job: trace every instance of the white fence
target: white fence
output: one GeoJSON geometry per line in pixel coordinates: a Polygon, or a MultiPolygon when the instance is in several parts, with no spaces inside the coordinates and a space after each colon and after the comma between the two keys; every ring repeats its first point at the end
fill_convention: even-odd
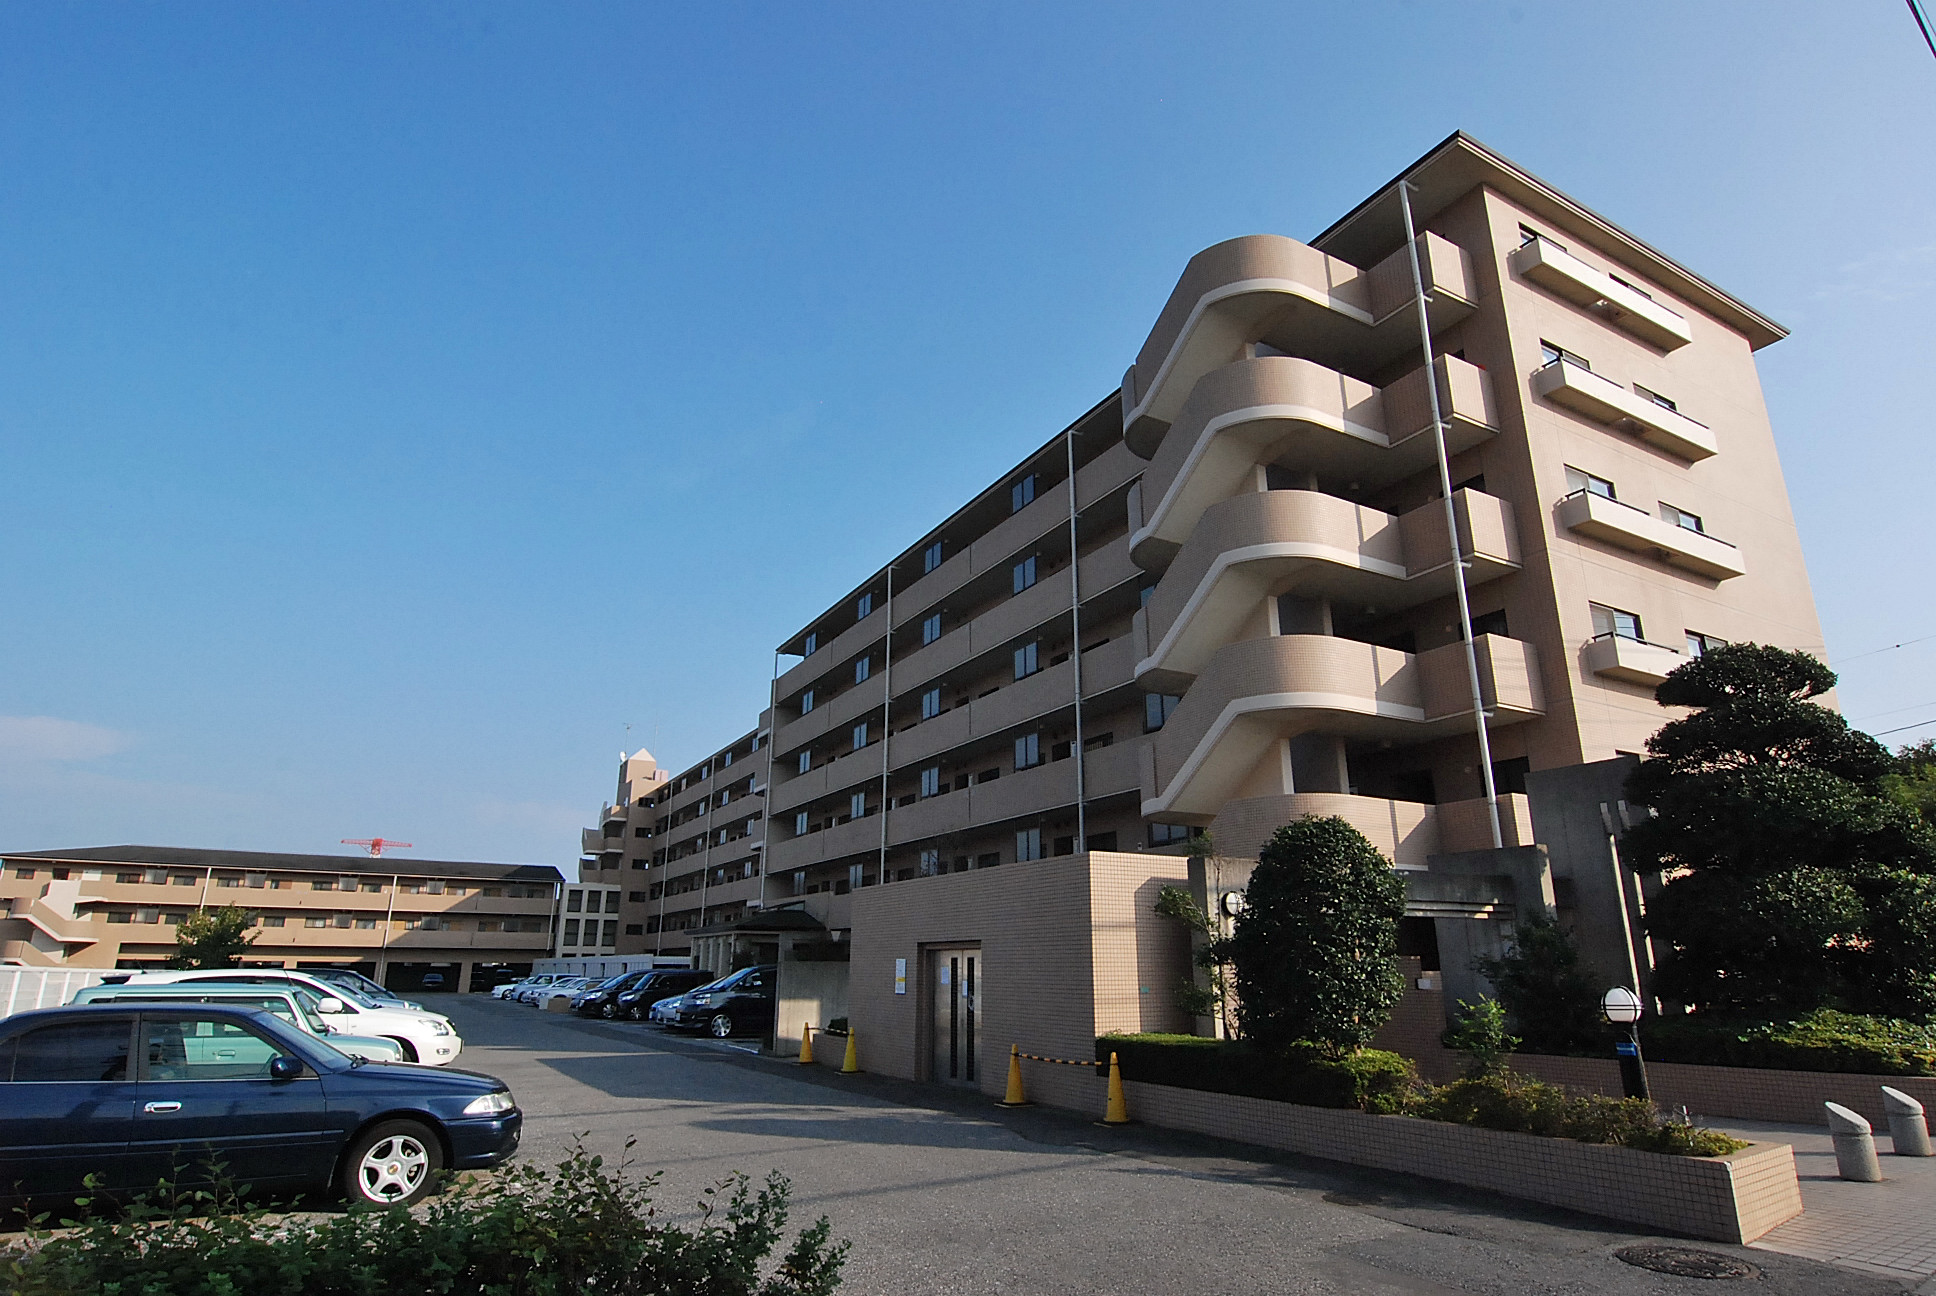
{"type": "Polygon", "coordinates": [[[683,969],[691,966],[690,959],[667,956],[637,955],[585,958],[562,958],[540,959],[533,963],[533,975],[550,974],[581,975],[596,979],[608,978],[625,972],[650,968],[683,969]]]}
{"type": "Polygon", "coordinates": [[[80,990],[100,983],[104,974],[98,970],[25,968],[21,967],[0,967],[0,1018],[38,1008],[63,1006],[80,990]]]}

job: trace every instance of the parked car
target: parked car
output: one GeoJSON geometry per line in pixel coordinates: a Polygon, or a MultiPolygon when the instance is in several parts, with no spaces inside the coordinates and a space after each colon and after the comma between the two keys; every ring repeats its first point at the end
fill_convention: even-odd
{"type": "Polygon", "coordinates": [[[538,974],[513,979],[494,988],[491,992],[492,998],[505,999],[514,999],[519,992],[534,985],[547,984],[560,978],[558,974],[538,974]]]}
{"type": "Polygon", "coordinates": [[[337,1014],[336,998],[320,998],[304,987],[237,986],[197,983],[155,985],[99,985],[82,989],[71,1002],[76,1005],[95,1003],[203,1003],[262,1009],[347,1055],[369,1062],[409,1062],[402,1045],[388,1038],[350,1034],[331,1025],[324,1013],[337,1014]]]}
{"type": "Polygon", "coordinates": [[[777,982],[777,966],[765,965],[745,968],[682,996],[677,1002],[671,1024],[679,1028],[702,1029],[718,1038],[764,1034],[773,1028],[777,982]]]}
{"type": "Polygon", "coordinates": [[[572,1010],[581,1015],[611,1017],[615,1015],[615,1001],[621,991],[637,983],[650,974],[651,969],[633,969],[589,985],[572,996],[572,1010]]]}
{"type": "Polygon", "coordinates": [[[330,1024],[344,1026],[355,1034],[388,1037],[404,1047],[408,1060],[441,1066],[455,1062],[464,1044],[447,1017],[425,1011],[378,1007],[347,987],[321,980],[305,972],[292,970],[239,968],[231,969],[114,973],[104,978],[104,984],[166,984],[192,981],[242,985],[301,985],[321,997],[335,998],[340,1006],[330,1024]]]}
{"type": "Polygon", "coordinates": [[[659,969],[652,971],[614,995],[610,1005],[611,1011],[602,1015],[637,1021],[646,1020],[654,1005],[662,999],[674,997],[718,979],[711,971],[692,969],[659,969]]]}
{"type": "Polygon", "coordinates": [[[348,968],[307,968],[302,970],[314,977],[355,990],[364,998],[380,1007],[397,1007],[417,1011],[424,1011],[423,1005],[400,996],[369,977],[348,968]]]}
{"type": "Polygon", "coordinates": [[[555,1001],[563,999],[567,1007],[576,995],[594,984],[590,977],[575,977],[538,989],[528,1000],[542,1011],[552,1010],[555,1001]]]}
{"type": "Polygon", "coordinates": [[[518,992],[514,997],[520,1002],[535,1004],[539,1002],[540,996],[555,993],[572,993],[589,983],[589,978],[581,976],[564,976],[550,982],[537,984],[518,992]]]}
{"type": "Polygon", "coordinates": [[[75,1193],[89,1173],[99,1173],[108,1192],[128,1192],[167,1178],[178,1184],[206,1181],[219,1163],[227,1179],[263,1193],[338,1188],[355,1202],[410,1204],[430,1190],[439,1169],[483,1168],[503,1162],[519,1145],[522,1115],[507,1085],[488,1075],[352,1059],[263,1010],[214,1004],[114,1003],[31,1011],[0,1020],[0,1191],[31,1198],[75,1193]]]}

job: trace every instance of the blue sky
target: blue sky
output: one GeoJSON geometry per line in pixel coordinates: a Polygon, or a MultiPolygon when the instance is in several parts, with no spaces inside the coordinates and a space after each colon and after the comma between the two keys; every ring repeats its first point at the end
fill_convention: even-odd
{"type": "Polygon", "coordinates": [[[1794,336],[1761,354],[1765,386],[1847,711],[1872,731],[1936,718],[1936,637],[1931,601],[1936,255],[1936,67],[1899,2],[1572,5],[1310,4],[9,4],[0,18],[0,848],[140,842],[307,851],[374,834],[415,842],[414,856],[570,862],[627,746],[683,765],[747,727],[764,701],[775,642],[1115,385],[1190,253],[1259,230],[1309,237],[1454,128],[1464,128],[1791,327],[1794,336]]]}

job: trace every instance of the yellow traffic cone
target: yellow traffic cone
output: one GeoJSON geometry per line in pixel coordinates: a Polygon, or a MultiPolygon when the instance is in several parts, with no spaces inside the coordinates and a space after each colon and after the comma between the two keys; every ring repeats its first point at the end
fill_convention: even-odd
{"type": "Polygon", "coordinates": [[[1117,1054],[1113,1051],[1110,1055],[1110,1066],[1108,1078],[1108,1097],[1106,1111],[1102,1123],[1109,1125],[1119,1125],[1129,1123],[1117,1054]]]}
{"type": "Polygon", "coordinates": [[[851,1025],[848,1030],[845,1057],[840,1074],[856,1074],[860,1072],[857,1050],[857,1032],[851,1025]]]}
{"type": "Polygon", "coordinates": [[[804,1024],[801,1046],[798,1058],[799,1065],[813,1065],[814,1059],[812,1045],[812,1024],[804,1024]]]}
{"type": "Polygon", "coordinates": [[[1021,1069],[1019,1063],[1020,1058],[1018,1045],[1011,1045],[1011,1056],[1005,1097],[999,1105],[1006,1107],[1016,1107],[1031,1105],[1025,1096],[1021,1069]]]}

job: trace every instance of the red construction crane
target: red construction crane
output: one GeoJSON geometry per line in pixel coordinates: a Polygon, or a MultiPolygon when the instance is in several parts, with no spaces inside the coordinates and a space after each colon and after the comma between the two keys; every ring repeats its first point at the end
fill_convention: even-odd
{"type": "Polygon", "coordinates": [[[382,856],[386,848],[401,849],[413,847],[411,843],[396,841],[377,837],[372,839],[341,839],[342,844],[351,844],[365,847],[369,856],[374,858],[382,856]]]}

